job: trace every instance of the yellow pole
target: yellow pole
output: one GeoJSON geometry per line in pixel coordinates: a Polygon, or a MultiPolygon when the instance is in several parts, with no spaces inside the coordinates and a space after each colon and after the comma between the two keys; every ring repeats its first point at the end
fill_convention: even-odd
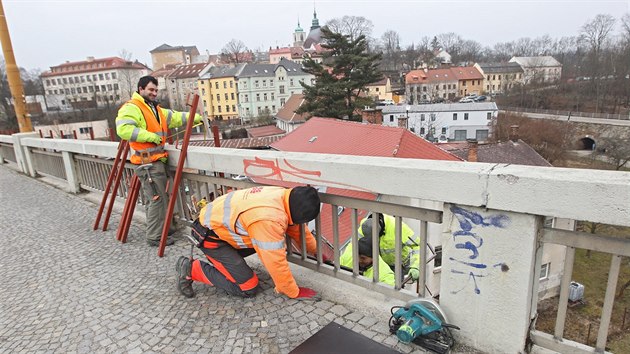
{"type": "Polygon", "coordinates": [[[10,88],[10,91],[14,101],[14,106],[20,131],[21,132],[29,132],[33,131],[30,118],[27,113],[23,88],[19,70],[14,55],[2,2],[2,0],[0,0],[0,39],[4,56],[7,76],[10,88]]]}

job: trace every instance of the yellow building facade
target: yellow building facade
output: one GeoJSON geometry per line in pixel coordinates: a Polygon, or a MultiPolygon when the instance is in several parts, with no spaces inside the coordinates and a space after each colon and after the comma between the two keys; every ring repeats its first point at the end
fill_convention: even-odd
{"type": "Polygon", "coordinates": [[[238,106],[238,96],[237,77],[244,64],[240,64],[234,67],[224,66],[210,68],[207,73],[201,75],[198,81],[198,86],[204,111],[210,120],[221,120],[234,119],[239,117],[238,106]]]}

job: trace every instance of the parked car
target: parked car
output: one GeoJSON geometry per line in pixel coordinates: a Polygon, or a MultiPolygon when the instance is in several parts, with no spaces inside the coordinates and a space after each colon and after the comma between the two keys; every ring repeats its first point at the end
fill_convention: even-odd
{"type": "Polygon", "coordinates": [[[475,96],[477,97],[473,98],[473,101],[478,102],[486,101],[487,99],[487,97],[483,95],[481,96],[475,96]]]}
{"type": "Polygon", "coordinates": [[[470,103],[475,102],[472,98],[468,97],[464,97],[459,100],[459,103],[470,103]]]}
{"type": "Polygon", "coordinates": [[[445,99],[443,98],[437,98],[433,100],[433,103],[444,103],[445,101],[445,99]]]}

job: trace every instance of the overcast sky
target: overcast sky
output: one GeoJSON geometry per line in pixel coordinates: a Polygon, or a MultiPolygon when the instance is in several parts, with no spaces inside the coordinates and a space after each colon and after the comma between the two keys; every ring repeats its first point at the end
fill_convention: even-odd
{"type": "Polygon", "coordinates": [[[603,1],[561,0],[492,0],[461,1],[395,0],[327,0],[323,1],[279,0],[226,0],[222,1],[206,0],[2,0],[18,65],[25,68],[47,70],[66,61],[84,60],[88,56],[101,57],[118,56],[123,49],[132,53],[133,58],[152,66],[149,51],[164,43],[174,46],[195,44],[201,53],[218,53],[231,38],[242,40],[250,49],[267,49],[271,46],[286,46],[292,42],[292,34],[299,18],[302,27],[308,33],[315,5],[321,26],[329,19],[346,15],[363,16],[374,23],[373,37],[378,38],[389,29],[399,32],[403,45],[419,41],[421,37],[452,32],[487,45],[528,37],[534,38],[546,34],[555,38],[577,35],[581,26],[598,14],[609,14],[618,19],[625,13],[630,11],[630,0],[603,1]]]}

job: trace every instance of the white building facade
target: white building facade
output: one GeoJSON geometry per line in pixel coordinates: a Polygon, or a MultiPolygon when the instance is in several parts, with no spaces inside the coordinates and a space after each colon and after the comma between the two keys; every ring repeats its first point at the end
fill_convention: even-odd
{"type": "Polygon", "coordinates": [[[118,57],[98,59],[89,56],[86,61],[70,62],[51,67],[51,70],[41,75],[46,97],[51,96],[51,102],[56,102],[57,106],[62,107],[70,105],[75,109],[94,108],[120,104],[129,99],[135,90],[139,78],[149,74],[149,68],[138,62],[127,61],[118,57]]]}
{"type": "Polygon", "coordinates": [[[474,103],[428,104],[407,106],[399,105],[382,107],[383,125],[390,126],[403,126],[418,135],[429,140],[448,141],[464,141],[468,139],[475,139],[479,141],[486,141],[491,134],[492,125],[498,114],[498,108],[494,102],[480,102],[474,103]]]}

